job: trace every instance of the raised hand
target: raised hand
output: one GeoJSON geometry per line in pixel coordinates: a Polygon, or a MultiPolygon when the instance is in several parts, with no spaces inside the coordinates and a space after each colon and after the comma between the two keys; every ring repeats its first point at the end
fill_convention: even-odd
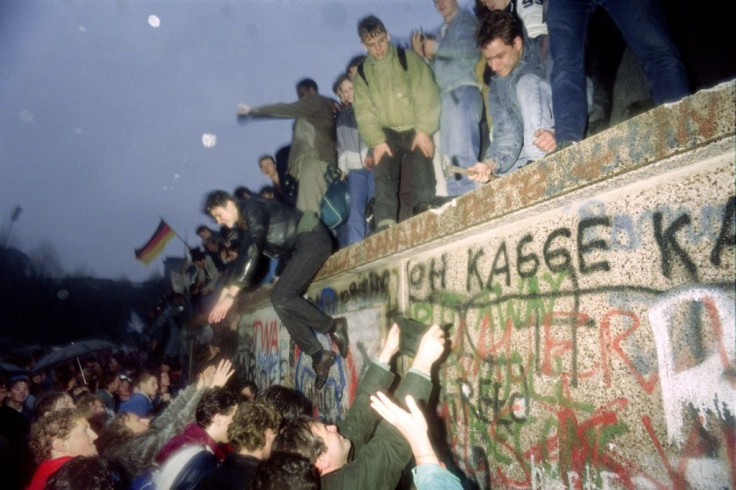
{"type": "Polygon", "coordinates": [[[430,374],[432,365],[437,361],[444,351],[446,342],[445,333],[439,325],[432,325],[421,339],[412,367],[413,368],[428,375],[430,374]]]}
{"type": "Polygon", "coordinates": [[[399,347],[400,330],[397,323],[393,323],[393,324],[389,331],[384,345],[377,359],[378,361],[386,364],[390,363],[391,359],[398,351],[399,347]]]}
{"type": "Polygon", "coordinates": [[[384,420],[394,426],[410,444],[413,453],[418,464],[439,462],[428,438],[428,425],[425,417],[411,395],[406,397],[405,401],[409,411],[404,410],[383,393],[379,391],[375,395],[370,397],[372,408],[382,416],[384,420]]]}
{"type": "Polygon", "coordinates": [[[199,373],[198,378],[197,384],[197,388],[200,389],[211,386],[210,385],[215,372],[215,366],[207,366],[203,371],[199,373]]]}
{"type": "Polygon", "coordinates": [[[231,360],[222,359],[219,363],[213,374],[209,387],[221,387],[225,385],[228,380],[234,373],[232,366],[231,360]]]}

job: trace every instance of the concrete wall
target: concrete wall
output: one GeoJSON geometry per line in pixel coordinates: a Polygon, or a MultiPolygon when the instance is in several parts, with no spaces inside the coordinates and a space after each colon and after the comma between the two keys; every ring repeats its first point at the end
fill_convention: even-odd
{"type": "MultiPolygon", "coordinates": [[[[317,393],[312,387],[313,373],[270,308],[267,288],[249,297],[239,325],[239,369],[263,386],[274,383],[291,384],[311,396],[323,417],[339,420],[349,406],[357,383],[371,355],[377,351],[391,314],[400,312],[425,322],[451,324],[452,353],[440,369],[439,415],[445,423],[450,451],[459,469],[480,488],[736,488],[736,427],[735,212],[736,180],[734,86],[733,82],[647,113],[534,164],[458,200],[440,213],[428,212],[332,256],[308,293],[323,310],[349,317],[352,352],[344,362],[339,356],[326,387],[317,393]]],[[[398,369],[405,369],[410,359],[400,359],[398,369]]]]}

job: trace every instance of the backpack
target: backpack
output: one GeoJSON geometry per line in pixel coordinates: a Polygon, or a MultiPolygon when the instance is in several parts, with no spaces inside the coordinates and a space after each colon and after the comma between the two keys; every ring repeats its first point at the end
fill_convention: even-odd
{"type": "MultiPolygon", "coordinates": [[[[405,72],[408,71],[408,67],[405,49],[401,47],[397,47],[397,52],[400,64],[405,72]]],[[[368,83],[364,71],[364,61],[358,65],[357,69],[358,73],[366,84],[367,87],[368,83]]]]}
{"type": "Polygon", "coordinates": [[[350,210],[350,199],[347,181],[340,179],[341,173],[337,166],[333,165],[329,165],[326,170],[324,176],[327,183],[327,190],[321,202],[320,207],[321,220],[327,227],[333,230],[347,220],[350,210]]]}

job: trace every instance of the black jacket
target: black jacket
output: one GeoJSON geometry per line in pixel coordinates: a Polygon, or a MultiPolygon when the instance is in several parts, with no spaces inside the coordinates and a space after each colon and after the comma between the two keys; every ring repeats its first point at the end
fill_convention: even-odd
{"type": "Polygon", "coordinates": [[[247,488],[253,474],[260,461],[253,457],[230,452],[220,466],[212,470],[203,477],[196,486],[194,490],[238,490],[247,488]]]}
{"type": "MultiPolygon", "coordinates": [[[[238,257],[228,267],[226,285],[249,286],[257,268],[258,262],[262,253],[272,258],[280,258],[287,259],[295,247],[299,222],[302,217],[302,212],[293,208],[288,207],[274,200],[268,200],[255,197],[237,202],[240,213],[240,220],[233,231],[237,232],[236,246],[238,257]]],[[[231,238],[235,235],[231,233],[231,238]]]]}

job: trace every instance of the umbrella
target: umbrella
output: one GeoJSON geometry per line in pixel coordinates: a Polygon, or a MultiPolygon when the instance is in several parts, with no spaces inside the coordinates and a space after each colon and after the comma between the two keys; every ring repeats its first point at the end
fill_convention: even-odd
{"type": "Polygon", "coordinates": [[[10,350],[10,353],[17,355],[15,356],[35,355],[43,352],[48,350],[44,347],[38,344],[30,344],[32,345],[27,345],[20,347],[14,348],[10,350]]]}
{"type": "Polygon", "coordinates": [[[12,376],[22,374],[28,375],[28,373],[25,369],[18,366],[14,364],[7,362],[0,362],[0,372],[5,372],[8,376],[12,376]]]}
{"type": "Polygon", "coordinates": [[[72,359],[76,359],[81,371],[81,364],[79,361],[79,357],[110,349],[115,349],[116,345],[107,341],[97,339],[85,340],[71,343],[48,354],[39,360],[33,367],[33,373],[41,370],[72,359]]]}

